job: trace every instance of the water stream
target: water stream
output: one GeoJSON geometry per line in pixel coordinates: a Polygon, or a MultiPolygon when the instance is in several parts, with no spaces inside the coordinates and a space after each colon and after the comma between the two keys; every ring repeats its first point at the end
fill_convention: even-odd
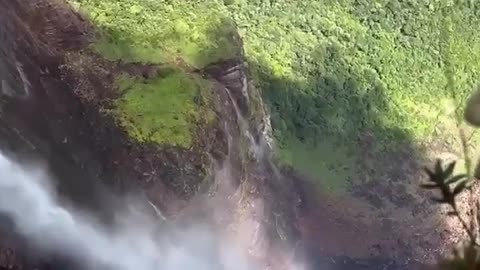
{"type": "Polygon", "coordinates": [[[48,175],[41,169],[23,167],[0,154],[0,212],[8,217],[14,222],[16,231],[43,252],[51,252],[73,257],[88,269],[147,270],[216,270],[249,270],[253,267],[228,243],[224,241],[206,226],[195,224],[187,228],[170,230],[158,228],[158,223],[138,213],[125,213],[122,224],[114,228],[108,228],[98,222],[92,217],[80,211],[61,206],[53,191],[48,175]]]}
{"type": "Polygon", "coordinates": [[[235,111],[238,124],[238,125],[243,136],[248,139],[249,143],[250,150],[254,155],[254,156],[257,160],[261,159],[264,153],[264,150],[258,145],[250,131],[248,122],[245,120],[240,110],[236,101],[233,97],[229,89],[225,88],[226,91],[235,111]]]}
{"type": "MultiPolygon", "coordinates": [[[[226,91],[235,111],[238,124],[242,134],[248,139],[250,152],[253,154],[257,162],[266,164],[269,170],[273,172],[274,178],[282,181],[283,177],[280,171],[272,159],[272,151],[271,147],[267,142],[266,137],[265,139],[266,134],[259,134],[259,138],[258,143],[254,138],[250,130],[249,125],[247,121],[243,116],[236,101],[233,97],[229,89],[225,87],[225,91],[226,91]]],[[[244,88],[246,88],[248,84],[244,84],[244,88]]]]}

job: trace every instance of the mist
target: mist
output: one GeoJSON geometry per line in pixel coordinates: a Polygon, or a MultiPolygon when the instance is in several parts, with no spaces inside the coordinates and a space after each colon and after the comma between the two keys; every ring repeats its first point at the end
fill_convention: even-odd
{"type": "Polygon", "coordinates": [[[49,252],[72,257],[86,269],[147,270],[246,270],[255,269],[241,251],[220,236],[208,224],[191,224],[180,229],[174,226],[162,225],[157,221],[140,212],[130,209],[122,211],[118,225],[113,227],[107,227],[88,214],[75,209],[62,206],[55,192],[47,172],[43,169],[23,166],[0,154],[0,213],[9,217],[15,225],[16,232],[25,238],[29,243],[43,252],[49,252]]]}

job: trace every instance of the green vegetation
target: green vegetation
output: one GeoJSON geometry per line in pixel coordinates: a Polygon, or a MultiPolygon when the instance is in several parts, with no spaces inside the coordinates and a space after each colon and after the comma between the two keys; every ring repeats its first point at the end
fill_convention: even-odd
{"type": "MultiPolygon", "coordinates": [[[[436,265],[438,269],[452,270],[469,269],[477,269],[480,265],[480,250],[477,238],[480,228],[477,222],[473,221],[479,217],[472,215],[463,215],[462,212],[472,211],[476,213],[478,210],[478,205],[474,203],[460,206],[458,196],[468,190],[477,179],[473,179],[467,174],[455,174],[456,161],[449,163],[444,166],[439,159],[433,169],[426,168],[426,172],[428,176],[428,182],[421,185],[422,188],[429,190],[437,190],[440,196],[431,198],[435,203],[447,205],[450,209],[448,216],[454,216],[459,220],[463,230],[466,232],[467,236],[462,246],[458,249],[454,250],[453,255],[448,258],[441,259],[436,265]]],[[[473,193],[471,195],[477,195],[473,193]]]]}
{"type": "Polygon", "coordinates": [[[69,0],[72,5],[86,12],[103,34],[100,39],[95,45],[95,49],[111,60],[121,60],[131,62],[140,62],[159,63],[180,61],[196,68],[200,68],[208,64],[233,57],[238,53],[238,41],[236,37],[236,29],[233,23],[218,7],[213,1],[184,1],[138,0],[69,0]]]}
{"type": "Polygon", "coordinates": [[[295,138],[290,138],[286,143],[290,149],[281,149],[282,160],[300,170],[306,172],[311,172],[313,167],[316,174],[322,176],[322,184],[331,191],[336,192],[340,192],[344,191],[348,188],[348,184],[352,181],[351,177],[355,172],[356,153],[348,152],[348,148],[333,144],[334,138],[327,139],[323,142],[318,142],[313,146],[303,143],[295,138]],[[327,157],[321,159],[318,157],[327,157]]]}
{"type": "MultiPolygon", "coordinates": [[[[448,1],[377,1],[248,1],[238,1],[229,7],[239,26],[244,39],[246,54],[255,67],[271,110],[275,134],[280,146],[280,154],[286,162],[303,168],[322,179],[329,186],[333,182],[347,182],[353,175],[338,174],[339,168],[353,165],[362,151],[359,141],[364,133],[372,133],[375,140],[374,147],[383,152],[400,147],[406,143],[427,142],[438,135],[451,138],[457,134],[453,113],[457,102],[462,102],[478,78],[480,65],[480,35],[476,29],[480,18],[475,12],[479,8],[466,5],[448,9],[452,13],[450,44],[449,51],[456,77],[456,101],[446,89],[440,34],[444,17],[442,13],[448,1]],[[336,149],[324,150],[324,145],[334,145],[336,149]],[[296,165],[299,161],[316,160],[296,165]],[[332,152],[338,152],[332,158],[332,152]]],[[[357,168],[348,168],[345,173],[353,173],[357,168]]]]}
{"type": "Polygon", "coordinates": [[[179,71],[174,71],[167,76],[146,81],[126,75],[116,80],[124,96],[117,100],[116,108],[113,112],[122,127],[124,127],[130,136],[141,142],[152,142],[164,145],[172,145],[187,148],[191,147],[194,139],[192,136],[196,123],[206,122],[212,122],[215,116],[210,107],[210,86],[208,82],[195,75],[189,75],[179,71]]]}
{"type": "Polygon", "coordinates": [[[141,0],[70,0],[71,5],[87,14],[99,30],[99,38],[92,48],[108,59],[136,63],[171,64],[182,68],[164,77],[146,81],[142,79],[125,76],[117,79],[117,84],[124,95],[116,102],[116,107],[113,112],[120,125],[125,129],[131,137],[141,142],[153,142],[164,145],[171,145],[189,148],[194,141],[195,128],[202,122],[210,122],[214,117],[210,102],[205,96],[209,90],[209,84],[198,77],[188,74],[184,70],[203,67],[209,64],[234,57],[241,52],[238,35],[233,21],[224,15],[215,3],[209,2],[141,0]]]}
{"type": "Polygon", "coordinates": [[[419,1],[377,0],[373,1],[353,0],[276,1],[270,0],[216,0],[194,1],[166,0],[69,0],[76,6],[87,12],[103,34],[94,47],[108,58],[134,62],[157,63],[182,63],[197,68],[238,54],[239,41],[235,37],[235,23],[243,40],[246,55],[254,77],[261,86],[270,109],[280,157],[286,163],[300,168],[314,176],[333,189],[341,190],[356,174],[363,149],[365,133],[372,137],[373,143],[367,144],[376,153],[394,152],[406,144],[414,145],[418,142],[428,142],[439,135],[452,145],[457,144],[453,137],[457,133],[454,113],[457,105],[463,101],[472,88],[480,72],[480,33],[476,29],[480,22],[479,3],[472,1],[453,5],[453,1],[423,0],[419,1]],[[446,89],[444,66],[446,53],[450,55],[456,83],[456,92],[453,97],[446,89]],[[450,36],[448,49],[442,48],[441,31],[447,9],[449,13],[450,36]]]}

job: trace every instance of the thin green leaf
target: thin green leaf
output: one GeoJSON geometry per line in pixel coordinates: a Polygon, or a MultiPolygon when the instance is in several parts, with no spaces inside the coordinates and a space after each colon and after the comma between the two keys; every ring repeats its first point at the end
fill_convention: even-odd
{"type": "Polygon", "coordinates": [[[468,177],[468,175],[466,174],[462,174],[454,176],[445,182],[445,184],[451,184],[459,181],[464,179],[468,177]]]}
{"type": "Polygon", "coordinates": [[[435,178],[435,174],[427,167],[424,168],[424,169],[427,174],[428,174],[429,178],[430,181],[435,182],[433,179],[435,178]]]}
{"type": "Polygon", "coordinates": [[[453,195],[456,195],[463,191],[466,187],[468,183],[468,181],[464,181],[460,183],[454,188],[453,193],[453,195]]]}
{"type": "Polygon", "coordinates": [[[438,175],[442,175],[443,171],[442,164],[441,165],[441,160],[439,159],[437,159],[435,166],[435,174],[438,175]]]}
{"type": "Polygon", "coordinates": [[[454,161],[449,164],[448,164],[446,169],[445,170],[442,175],[443,175],[444,179],[445,179],[451,176],[454,170],[456,163],[456,161],[454,161]]]}

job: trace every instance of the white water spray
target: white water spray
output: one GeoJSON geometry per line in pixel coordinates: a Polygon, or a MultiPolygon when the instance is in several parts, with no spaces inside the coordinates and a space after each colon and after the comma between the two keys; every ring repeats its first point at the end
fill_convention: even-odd
{"type": "Polygon", "coordinates": [[[248,127],[248,123],[242,115],[239,108],[237,103],[233,97],[229,89],[225,87],[225,90],[234,108],[237,118],[238,124],[243,135],[248,139],[249,143],[250,150],[254,155],[256,159],[261,159],[263,156],[263,152],[264,152],[256,142],[248,127]]]}
{"type": "Polygon", "coordinates": [[[228,243],[223,243],[220,238],[203,226],[194,226],[178,231],[161,231],[146,219],[139,218],[138,212],[133,220],[130,216],[124,216],[125,224],[113,230],[107,228],[86,215],[72,209],[68,209],[60,205],[55,197],[49,184],[48,177],[42,170],[24,168],[0,154],[0,212],[7,215],[14,221],[17,231],[36,246],[43,250],[72,256],[82,262],[87,269],[146,270],[248,270],[254,269],[241,254],[228,243]]]}

